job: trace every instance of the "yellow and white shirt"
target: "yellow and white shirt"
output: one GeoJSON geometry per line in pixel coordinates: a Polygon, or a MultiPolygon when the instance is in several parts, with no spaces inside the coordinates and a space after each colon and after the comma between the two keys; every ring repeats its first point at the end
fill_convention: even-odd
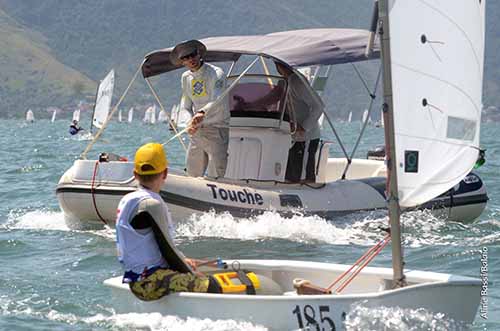
{"type": "Polygon", "coordinates": [[[202,123],[202,127],[228,127],[230,118],[229,108],[227,96],[217,104],[213,104],[226,88],[226,78],[222,69],[216,66],[204,62],[201,67],[195,73],[189,70],[183,73],[181,80],[182,88],[182,98],[180,108],[194,114],[202,110],[205,112],[205,117],[202,123]]]}

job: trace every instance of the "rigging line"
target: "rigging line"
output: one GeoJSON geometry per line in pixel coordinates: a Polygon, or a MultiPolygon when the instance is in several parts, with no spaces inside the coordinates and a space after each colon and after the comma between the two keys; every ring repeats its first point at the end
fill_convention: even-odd
{"type": "MultiPolygon", "coordinates": [[[[161,110],[165,112],[166,114],[166,112],[160,99],[156,92],[156,91],[149,80],[149,78],[145,78],[145,80],[153,95],[160,106],[161,110]]],[[[176,126],[173,122],[171,118],[171,114],[166,116],[168,116],[168,118],[169,124],[172,128],[176,134],[175,137],[179,136],[179,133],[176,128],[176,126]]],[[[186,152],[187,152],[187,148],[181,138],[179,137],[179,140],[181,144],[185,151],[186,152]]]]}
{"type": "Polygon", "coordinates": [[[402,64],[393,61],[392,63],[395,65],[412,72],[420,74],[428,77],[441,82],[454,88],[463,94],[469,100],[476,110],[477,114],[481,112],[479,107],[475,104],[474,99],[466,92],[463,89],[456,85],[452,83],[442,79],[436,76],[414,69],[402,64]]]}
{"type": "Polygon", "coordinates": [[[86,159],[86,156],[89,151],[97,141],[100,136],[103,132],[113,115],[116,111],[127,94],[132,84],[135,80],[142,66],[142,62],[141,64],[138,68],[129,84],[117,103],[112,110],[108,116],[102,127],[99,130],[96,135],[93,139],[87,146],[86,148],[80,156],[81,159],[86,159]]]}
{"type": "Polygon", "coordinates": [[[431,5],[424,0],[418,0],[422,3],[435,11],[445,18],[454,25],[461,31],[465,38],[468,42],[471,48],[473,53],[476,60],[476,64],[480,67],[481,67],[479,57],[474,47],[474,45],[468,36],[466,31],[462,29],[460,25],[453,20],[453,19],[437,8],[431,5]]]}
{"type": "Polygon", "coordinates": [[[382,65],[381,65],[378,72],[373,92],[369,94],[373,97],[371,97],[368,113],[368,115],[364,123],[361,131],[358,137],[354,147],[350,156],[347,160],[349,160],[348,161],[345,168],[341,178],[344,179],[346,178],[346,175],[351,163],[353,157],[358,147],[365,130],[368,123],[368,119],[370,115],[375,99],[375,94],[377,90],[379,82],[381,77],[382,71],[382,65]]]}
{"type": "Polygon", "coordinates": [[[362,82],[369,95],[370,95],[373,99],[375,91],[373,94],[370,90],[368,86],[366,81],[365,80],[362,76],[357,67],[352,61],[351,64],[353,67],[358,76],[362,82]]]}

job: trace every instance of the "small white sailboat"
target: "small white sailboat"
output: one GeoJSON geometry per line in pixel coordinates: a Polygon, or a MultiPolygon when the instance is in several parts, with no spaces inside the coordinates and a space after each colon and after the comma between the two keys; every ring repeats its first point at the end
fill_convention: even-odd
{"type": "Polygon", "coordinates": [[[352,122],[352,111],[350,112],[349,113],[347,122],[350,123],[352,122]]]}
{"type": "Polygon", "coordinates": [[[149,106],[145,111],[143,119],[143,123],[148,124],[153,124],[155,120],[153,118],[155,117],[154,106],[149,106]]]}
{"type": "Polygon", "coordinates": [[[78,109],[74,111],[72,117],[72,121],[76,121],[79,122],[80,120],[80,110],[78,109]]]}
{"type": "Polygon", "coordinates": [[[54,123],[56,118],[57,110],[54,109],[52,114],[51,121],[53,123],[54,123]]]}
{"type": "Polygon", "coordinates": [[[169,118],[167,112],[163,109],[159,112],[158,117],[158,122],[163,123],[165,123],[169,121],[169,118]]]}
{"type": "Polygon", "coordinates": [[[156,124],[157,119],[156,110],[156,105],[153,105],[151,112],[150,119],[150,124],[156,124]]]}
{"type": "Polygon", "coordinates": [[[127,119],[128,123],[131,123],[133,120],[134,113],[134,109],[135,108],[131,107],[128,112],[128,116],[127,119]]]}
{"type": "Polygon", "coordinates": [[[35,120],[34,114],[32,110],[30,108],[26,113],[26,122],[31,123],[33,123],[35,120]]]}
{"type": "Polygon", "coordinates": [[[90,133],[92,133],[92,127],[95,127],[99,129],[103,127],[107,120],[108,115],[110,110],[112,100],[114,85],[114,70],[112,69],[101,82],[98,87],[96,95],[96,100],[92,117],[92,121],[90,129],[90,133]]]}
{"type": "Polygon", "coordinates": [[[179,104],[174,104],[172,107],[171,112],[172,120],[174,124],[175,124],[177,128],[186,128],[189,123],[192,117],[191,113],[183,109],[181,110],[179,104]]]}
{"type": "Polygon", "coordinates": [[[118,116],[118,122],[120,122],[121,124],[122,120],[122,109],[119,109],[118,116]]]}
{"type": "MultiPolygon", "coordinates": [[[[306,280],[318,286],[335,289],[331,280],[353,272],[347,265],[293,261],[262,260],[238,261],[236,269],[253,271],[258,279],[252,284],[257,290],[255,295],[244,294],[250,286],[243,285],[237,294],[174,293],[156,301],[144,302],[137,299],[120,277],[108,279],[103,283],[112,290],[118,312],[156,312],[184,317],[219,319],[241,319],[276,330],[312,328],[319,330],[343,330],[345,317],[349,313],[353,303],[362,301],[370,307],[399,307],[411,309],[422,309],[468,324],[474,320],[480,300],[481,280],[454,275],[403,269],[401,246],[400,208],[414,206],[444,192],[455,185],[471,170],[478,156],[483,76],[485,1],[469,1],[457,6],[454,0],[434,1],[431,6],[428,2],[379,0],[379,18],[374,20],[380,28],[384,84],[384,102],[386,121],[386,146],[388,151],[390,236],[392,241],[392,268],[366,268],[357,270],[350,279],[331,293],[313,295],[301,293],[295,289],[306,280]],[[426,44],[428,40],[442,41],[437,50],[426,44]]],[[[213,274],[221,271],[206,271],[213,274]]],[[[224,287],[231,286],[229,281],[224,287]]]]}

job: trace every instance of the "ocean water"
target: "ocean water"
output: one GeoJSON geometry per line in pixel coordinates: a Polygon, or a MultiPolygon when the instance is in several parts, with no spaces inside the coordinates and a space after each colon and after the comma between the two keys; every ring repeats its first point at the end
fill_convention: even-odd
{"type": "MultiPolygon", "coordinates": [[[[62,119],[51,124],[48,119],[29,124],[19,120],[0,120],[0,201],[0,330],[265,330],[265,328],[245,321],[227,320],[212,321],[155,314],[116,314],[110,292],[102,284],[103,280],[122,273],[115,256],[114,230],[107,228],[89,231],[73,231],[66,226],[55,195],[56,184],[65,170],[69,168],[90,141],[85,136],[70,137],[67,131],[70,122],[62,119]]],[[[383,236],[376,228],[388,222],[383,212],[350,215],[335,224],[319,217],[299,217],[286,219],[270,212],[254,218],[236,219],[227,214],[206,213],[200,216],[178,221],[177,233],[181,248],[188,256],[205,257],[294,259],[312,261],[352,263],[383,236]]],[[[480,250],[488,248],[488,320],[477,316],[471,328],[475,330],[500,330],[500,166],[500,124],[485,124],[482,129],[482,146],[487,149],[487,163],[477,171],[486,184],[490,200],[486,209],[479,219],[467,224],[443,221],[425,212],[408,213],[403,217],[405,255],[408,268],[480,277],[480,250]]],[[[462,330],[463,326],[423,310],[369,309],[360,304],[348,315],[346,325],[349,330],[462,330]]],[[[101,151],[112,152],[131,158],[138,145],[151,141],[166,142],[171,134],[165,125],[148,126],[136,122],[131,124],[113,123],[89,154],[89,158],[95,158],[101,151]]],[[[369,127],[356,155],[363,157],[368,149],[384,142],[382,129],[369,127]]],[[[349,150],[360,129],[359,123],[338,124],[339,132],[349,150]]],[[[166,146],[171,165],[181,167],[185,161],[182,146],[176,141],[166,146]]],[[[386,249],[371,263],[375,266],[390,266],[390,250],[386,249]]]]}

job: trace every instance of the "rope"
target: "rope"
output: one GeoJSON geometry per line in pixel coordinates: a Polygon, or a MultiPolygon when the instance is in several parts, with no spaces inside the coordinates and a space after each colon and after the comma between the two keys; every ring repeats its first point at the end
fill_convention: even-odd
{"type": "MultiPolygon", "coordinates": [[[[236,85],[241,79],[253,66],[259,59],[258,55],[253,62],[237,77],[227,89],[223,91],[219,97],[214,101],[210,107],[211,108],[212,108],[223,100],[226,96],[236,85]]],[[[191,124],[191,122],[189,122],[186,128],[179,132],[164,143],[162,145],[166,146],[169,142],[178,137],[184,133],[188,130],[191,124]]]]}
{"type": "Polygon", "coordinates": [[[391,237],[389,233],[384,239],[371,248],[366,252],[347,270],[338,277],[327,289],[327,291],[331,291],[339,282],[343,281],[340,285],[334,292],[338,294],[360,273],[373,259],[389,242],[391,237]],[[348,274],[354,269],[355,269],[353,273],[349,277],[348,274]],[[347,277],[347,279],[343,278],[347,277]]]}
{"type": "MultiPolygon", "coordinates": [[[[160,106],[161,110],[165,112],[166,114],[166,112],[161,102],[159,97],[156,92],[149,80],[147,77],[145,80],[153,95],[160,106]]],[[[172,128],[176,134],[175,137],[179,137],[178,133],[176,126],[176,124],[172,121],[171,116],[171,114],[170,113],[169,120],[169,124],[172,128]]],[[[179,138],[179,140],[181,144],[185,151],[186,152],[187,152],[187,148],[183,141],[179,138]]]]}
{"type": "MultiPolygon", "coordinates": [[[[375,84],[375,86],[372,94],[368,89],[371,99],[367,117],[364,123],[359,136],[358,137],[354,147],[351,154],[347,159],[347,163],[341,178],[344,179],[346,178],[346,175],[351,164],[355,153],[358,147],[365,130],[368,123],[368,119],[370,115],[376,95],[375,95],[380,79],[382,71],[382,67],[380,67],[379,70],[375,84]]],[[[355,66],[353,67],[357,70],[355,66]]],[[[360,78],[362,79],[361,75],[360,78]]]]}
{"type": "Polygon", "coordinates": [[[98,210],[96,203],[95,194],[95,180],[98,167],[99,163],[99,161],[96,161],[94,168],[93,177],[92,176],[91,187],[91,193],[93,205],[97,215],[102,222],[106,225],[108,225],[106,221],[101,215],[98,210]]]}

